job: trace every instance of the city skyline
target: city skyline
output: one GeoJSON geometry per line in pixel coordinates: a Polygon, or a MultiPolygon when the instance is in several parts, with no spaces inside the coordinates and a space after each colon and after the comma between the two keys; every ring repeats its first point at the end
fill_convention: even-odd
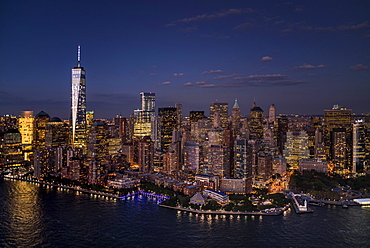
{"type": "Polygon", "coordinates": [[[254,100],[267,113],[270,105],[275,104],[277,113],[321,114],[335,104],[347,107],[357,114],[368,112],[370,85],[370,52],[368,48],[370,39],[369,2],[330,1],[323,3],[318,1],[304,2],[263,1],[258,3],[247,3],[243,1],[209,1],[178,3],[167,1],[156,3],[148,1],[122,2],[78,2],[66,1],[55,3],[44,1],[29,2],[25,1],[2,2],[3,12],[0,18],[1,41],[0,50],[3,55],[0,59],[0,104],[0,115],[9,114],[17,115],[21,111],[32,110],[37,113],[43,110],[51,116],[58,116],[67,120],[70,116],[70,69],[76,65],[76,46],[81,45],[81,60],[86,70],[86,100],[87,110],[94,110],[97,118],[111,118],[120,113],[127,117],[140,107],[140,92],[156,92],[156,108],[172,106],[182,102],[185,117],[192,110],[205,110],[207,116],[210,102],[226,102],[231,106],[237,98],[242,114],[247,116],[254,100]]]}

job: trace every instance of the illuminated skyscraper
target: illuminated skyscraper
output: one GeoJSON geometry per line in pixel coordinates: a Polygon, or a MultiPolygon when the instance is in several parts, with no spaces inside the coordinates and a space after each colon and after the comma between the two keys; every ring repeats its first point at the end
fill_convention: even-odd
{"type": "Polygon", "coordinates": [[[68,125],[61,120],[61,119],[57,117],[53,117],[46,125],[45,141],[46,147],[55,147],[64,146],[68,144],[68,125]]]}
{"type": "Polygon", "coordinates": [[[272,104],[269,109],[269,121],[270,123],[274,123],[276,120],[276,108],[274,104],[272,104]]]}
{"type": "Polygon", "coordinates": [[[32,143],[34,136],[33,134],[34,130],[34,122],[33,111],[22,111],[19,113],[18,126],[19,132],[21,133],[22,137],[22,145],[32,145],[32,143]]]}
{"type": "Polygon", "coordinates": [[[213,102],[211,103],[210,104],[210,119],[213,123],[215,117],[215,113],[218,112],[222,128],[226,128],[228,124],[228,103],[213,102]]]}
{"type": "Polygon", "coordinates": [[[250,111],[250,122],[249,120],[250,135],[252,139],[259,139],[263,138],[263,128],[264,112],[261,108],[257,106],[255,102],[254,102],[250,111]]]}
{"type": "Polygon", "coordinates": [[[205,114],[204,116],[204,111],[190,111],[189,118],[190,116],[190,123],[196,122],[201,119],[206,118],[205,114]]]}
{"type": "Polygon", "coordinates": [[[252,173],[251,148],[246,139],[242,139],[235,141],[234,166],[234,174],[233,172],[234,178],[245,179],[251,179],[252,175],[252,173]]]}
{"type": "Polygon", "coordinates": [[[362,120],[356,120],[356,122],[353,126],[353,167],[352,169],[354,173],[362,173],[367,163],[366,158],[366,131],[365,126],[362,120]]]}
{"type": "Polygon", "coordinates": [[[293,132],[287,132],[286,142],[285,145],[285,149],[283,150],[283,154],[286,159],[287,162],[292,169],[296,169],[298,168],[298,164],[300,159],[305,159],[309,158],[310,152],[308,148],[308,136],[306,131],[297,131],[293,132]]]}
{"type": "Polygon", "coordinates": [[[176,102],[175,107],[177,110],[177,115],[178,129],[180,129],[182,124],[182,105],[181,103],[177,103],[176,102]]]}
{"type": "Polygon", "coordinates": [[[34,149],[36,150],[43,149],[45,148],[46,126],[47,124],[50,120],[50,116],[46,113],[44,111],[40,111],[35,117],[34,130],[35,128],[34,137],[34,141],[33,139],[34,145],[34,149]]]}
{"type": "Polygon", "coordinates": [[[135,110],[134,134],[135,137],[139,137],[140,138],[148,136],[151,136],[152,132],[152,128],[153,126],[152,121],[155,115],[155,93],[149,92],[150,93],[145,92],[141,92],[140,94],[141,100],[141,109],[135,110]]]}
{"type": "Polygon", "coordinates": [[[334,105],[333,109],[328,110],[324,110],[324,122],[323,131],[325,148],[325,152],[328,162],[331,161],[335,163],[334,170],[339,173],[346,173],[352,166],[352,110],[341,107],[334,105]],[[342,162],[341,156],[346,156],[342,162]]]}
{"type": "Polygon", "coordinates": [[[33,111],[21,111],[19,114],[18,125],[18,129],[21,134],[22,138],[22,149],[24,153],[24,159],[29,162],[31,158],[33,153],[33,147],[32,147],[34,135],[34,120],[33,111]]]}
{"type": "Polygon", "coordinates": [[[177,126],[177,109],[174,107],[168,107],[166,108],[159,108],[158,111],[158,115],[160,118],[160,122],[159,126],[160,132],[160,136],[161,150],[166,151],[172,142],[172,139],[173,131],[177,126]]]}
{"type": "Polygon", "coordinates": [[[241,124],[240,120],[241,114],[240,108],[238,104],[237,99],[235,99],[235,101],[234,105],[232,109],[231,122],[232,120],[232,128],[235,136],[238,135],[240,135],[241,131],[240,133],[241,124]]]}
{"type": "Polygon", "coordinates": [[[71,99],[71,124],[72,128],[71,139],[71,145],[74,147],[86,147],[86,79],[85,77],[86,73],[84,69],[80,64],[80,46],[78,46],[78,60],[77,67],[72,68],[72,76],[71,99]]]}

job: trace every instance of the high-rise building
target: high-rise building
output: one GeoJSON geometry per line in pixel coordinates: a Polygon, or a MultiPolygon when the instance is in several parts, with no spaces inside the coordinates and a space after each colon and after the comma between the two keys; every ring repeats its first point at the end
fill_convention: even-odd
{"type": "Polygon", "coordinates": [[[191,171],[195,172],[195,173],[199,171],[199,144],[194,142],[185,142],[183,150],[184,156],[184,167],[186,171],[191,171]]]}
{"type": "Polygon", "coordinates": [[[288,123],[289,121],[287,117],[285,116],[281,116],[276,120],[278,120],[277,135],[277,145],[281,154],[283,153],[284,145],[286,141],[286,134],[288,131],[288,123]]]}
{"type": "Polygon", "coordinates": [[[84,69],[80,64],[80,46],[78,46],[78,52],[77,67],[72,68],[72,76],[71,99],[71,124],[72,128],[71,137],[71,143],[72,147],[76,147],[85,148],[86,146],[86,141],[87,137],[86,130],[86,79],[86,73],[84,69]]]}
{"type": "Polygon", "coordinates": [[[247,140],[243,139],[242,139],[235,141],[234,156],[234,173],[232,173],[234,177],[234,178],[245,179],[250,179],[252,176],[252,163],[251,159],[252,155],[252,150],[247,140]]]}
{"type": "Polygon", "coordinates": [[[352,169],[353,173],[362,173],[367,163],[366,158],[366,131],[365,126],[362,120],[357,120],[353,126],[353,167],[352,169]]]}
{"type": "Polygon", "coordinates": [[[152,140],[151,140],[149,136],[144,137],[139,139],[137,137],[134,141],[137,145],[139,170],[143,172],[149,173],[150,172],[155,168],[153,168],[154,158],[154,144],[152,140]]]}
{"type": "Polygon", "coordinates": [[[345,173],[350,171],[352,166],[352,110],[336,105],[331,109],[329,110],[324,110],[324,121],[323,132],[324,138],[325,152],[328,162],[334,162],[334,171],[340,173],[345,173]],[[338,159],[345,153],[345,159],[342,163],[342,158],[338,159]],[[338,129],[335,132],[334,129],[338,129]],[[335,144],[332,142],[336,142],[335,144]]]}
{"type": "Polygon", "coordinates": [[[166,151],[172,142],[172,137],[173,131],[177,126],[177,109],[174,107],[169,107],[165,108],[159,108],[158,111],[158,115],[160,118],[159,128],[160,130],[160,136],[161,150],[166,151]]]}
{"type": "Polygon", "coordinates": [[[33,143],[34,141],[34,149],[36,150],[45,148],[46,134],[46,126],[47,124],[50,120],[50,116],[46,113],[44,111],[40,111],[35,117],[34,128],[35,129],[33,143]]]}
{"type": "Polygon", "coordinates": [[[190,123],[192,123],[196,122],[201,119],[206,118],[205,114],[204,116],[204,111],[190,111],[189,117],[190,119],[190,123]]]}
{"type": "Polygon", "coordinates": [[[60,118],[56,117],[53,117],[46,125],[45,141],[46,147],[55,147],[64,146],[68,144],[68,128],[67,124],[63,122],[60,118]]]}
{"type": "Polygon", "coordinates": [[[103,160],[105,157],[109,155],[108,140],[108,131],[106,123],[97,121],[96,121],[92,124],[91,131],[90,129],[87,145],[87,153],[90,158],[93,157],[99,161],[99,160],[103,160]]]}
{"type": "Polygon", "coordinates": [[[274,123],[276,120],[276,108],[274,104],[272,104],[269,109],[269,121],[270,123],[274,123]]]}
{"type": "Polygon", "coordinates": [[[151,137],[152,129],[152,121],[155,115],[155,93],[149,92],[150,93],[145,92],[141,92],[140,94],[141,102],[141,109],[135,110],[134,117],[135,115],[134,130],[134,136],[137,137],[141,138],[147,136],[151,137]]]}
{"type": "Polygon", "coordinates": [[[0,161],[0,165],[1,165],[6,168],[18,167],[23,165],[24,161],[22,149],[22,140],[20,132],[16,129],[9,129],[5,132],[4,137],[4,142],[2,156],[2,161],[0,161]]]}
{"type": "Polygon", "coordinates": [[[235,102],[233,107],[232,110],[231,120],[232,124],[232,129],[235,136],[241,134],[240,130],[241,128],[241,124],[240,120],[241,114],[240,108],[238,104],[237,99],[235,99],[235,102]]]}
{"type": "Polygon", "coordinates": [[[285,145],[285,149],[283,151],[284,157],[285,157],[290,168],[294,169],[298,169],[298,164],[300,159],[308,159],[310,156],[310,152],[308,148],[308,136],[306,132],[307,131],[296,131],[292,132],[287,132],[287,136],[285,145]]]}
{"type": "Polygon", "coordinates": [[[21,134],[22,138],[22,145],[32,145],[32,143],[34,136],[33,131],[34,133],[34,122],[33,111],[21,111],[19,114],[18,125],[18,129],[21,134]]]}
{"type": "Polygon", "coordinates": [[[230,148],[225,146],[219,145],[211,145],[208,150],[208,168],[210,172],[221,177],[230,177],[230,148]]]}
{"type": "Polygon", "coordinates": [[[32,147],[34,136],[34,120],[33,111],[22,111],[19,113],[18,124],[18,129],[21,134],[22,138],[22,147],[24,154],[25,158],[25,161],[30,161],[33,153],[33,145],[32,147]]]}
{"type": "Polygon", "coordinates": [[[250,111],[250,115],[249,126],[251,139],[262,139],[263,137],[263,126],[264,116],[264,112],[261,108],[257,106],[255,102],[254,102],[250,111]]]}
{"type": "Polygon", "coordinates": [[[175,107],[177,110],[177,117],[178,127],[176,128],[180,129],[182,125],[182,105],[181,103],[177,103],[176,102],[175,107]]]}
{"type": "Polygon", "coordinates": [[[217,111],[219,116],[221,125],[222,128],[226,128],[228,124],[228,103],[215,102],[211,102],[213,103],[210,103],[210,120],[213,122],[216,115],[215,114],[217,111]]]}

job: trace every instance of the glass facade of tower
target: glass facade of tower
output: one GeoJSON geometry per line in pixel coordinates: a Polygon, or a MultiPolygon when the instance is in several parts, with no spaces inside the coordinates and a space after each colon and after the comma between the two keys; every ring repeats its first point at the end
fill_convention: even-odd
{"type": "Polygon", "coordinates": [[[152,121],[155,115],[155,93],[149,92],[150,93],[145,92],[141,92],[140,94],[141,102],[141,109],[135,111],[134,136],[137,137],[141,138],[147,136],[151,136],[152,132],[152,121]]]}
{"type": "Polygon", "coordinates": [[[323,130],[325,149],[325,153],[328,161],[334,162],[335,166],[334,171],[340,173],[344,173],[349,170],[352,166],[352,110],[336,105],[332,109],[328,110],[324,110],[324,123],[323,130]],[[338,131],[333,130],[339,128],[344,128],[344,140],[345,144],[340,145],[338,131]],[[338,158],[339,154],[345,154],[345,162],[338,162],[342,160],[338,158]]]}
{"type": "Polygon", "coordinates": [[[228,103],[227,103],[214,102],[210,103],[210,118],[211,122],[213,122],[215,117],[215,113],[218,111],[222,129],[223,128],[226,128],[228,124],[228,103]]]}
{"type": "Polygon", "coordinates": [[[71,142],[73,147],[86,147],[86,79],[85,77],[86,73],[83,67],[80,66],[80,61],[78,61],[78,66],[72,69],[72,76],[71,99],[71,114],[72,138],[71,142]]]}
{"type": "Polygon", "coordinates": [[[362,173],[366,165],[366,148],[365,144],[366,140],[366,131],[365,126],[362,120],[358,120],[353,126],[353,162],[352,160],[353,166],[353,173],[362,173]]]}
{"type": "Polygon", "coordinates": [[[249,123],[250,133],[252,139],[262,139],[263,137],[263,128],[264,114],[263,110],[259,107],[258,106],[254,106],[250,111],[250,119],[249,123]]]}
{"type": "Polygon", "coordinates": [[[170,145],[172,141],[172,135],[173,131],[177,126],[177,109],[173,107],[168,107],[166,108],[159,108],[158,110],[158,114],[160,118],[160,134],[161,150],[166,151],[170,145]]]}

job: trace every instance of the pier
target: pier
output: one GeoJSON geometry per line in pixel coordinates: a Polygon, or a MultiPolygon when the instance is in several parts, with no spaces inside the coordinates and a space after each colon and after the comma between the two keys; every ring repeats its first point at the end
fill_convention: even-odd
{"type": "Polygon", "coordinates": [[[308,203],[310,199],[310,198],[301,194],[295,194],[291,192],[289,195],[291,197],[293,205],[293,207],[296,213],[300,214],[301,213],[311,213],[314,211],[308,207],[308,203]]]}

